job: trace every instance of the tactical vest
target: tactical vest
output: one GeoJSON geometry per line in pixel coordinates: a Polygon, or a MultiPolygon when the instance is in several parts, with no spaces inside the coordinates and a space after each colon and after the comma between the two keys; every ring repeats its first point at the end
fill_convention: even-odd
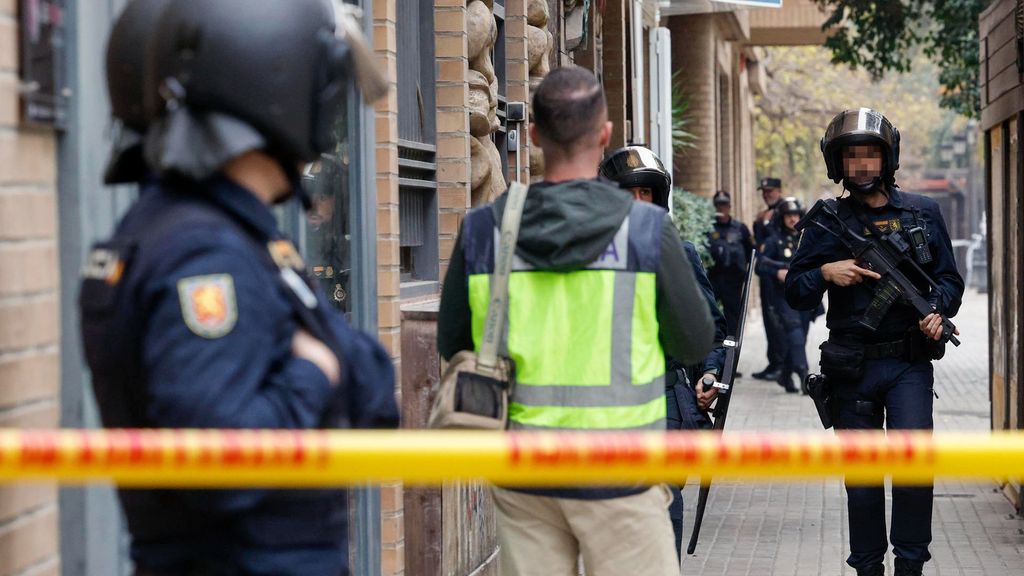
{"type": "MultiPolygon", "coordinates": [[[[510,429],[561,429],[582,430],[639,429],[665,430],[666,410],[664,395],[665,362],[656,310],[656,273],[660,255],[663,210],[636,202],[604,252],[587,266],[569,271],[537,269],[516,256],[509,280],[508,317],[502,349],[516,364],[516,384],[509,407],[510,429]]],[[[499,230],[490,205],[468,213],[463,238],[475,349],[480,350],[488,308],[499,230]]]]}

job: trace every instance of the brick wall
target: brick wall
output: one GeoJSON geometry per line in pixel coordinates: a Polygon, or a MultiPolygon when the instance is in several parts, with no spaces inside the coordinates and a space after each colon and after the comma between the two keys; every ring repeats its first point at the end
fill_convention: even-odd
{"type": "Polygon", "coordinates": [[[470,205],[470,155],[468,58],[466,1],[462,0],[435,0],[435,32],[437,127],[437,180],[438,186],[440,278],[443,280],[463,216],[470,205]]]}
{"type": "Polygon", "coordinates": [[[674,182],[686,190],[709,197],[713,195],[716,186],[717,160],[716,85],[715,67],[716,31],[713,15],[677,16],[668,19],[668,26],[672,35],[672,54],[673,70],[681,70],[679,77],[684,92],[690,103],[689,113],[691,121],[688,129],[697,135],[696,147],[689,150],[684,156],[674,163],[674,182]]]}
{"type": "MultiPolygon", "coordinates": [[[[397,375],[401,373],[400,359],[401,351],[400,277],[398,165],[398,128],[397,71],[396,0],[373,0],[374,31],[373,38],[379,69],[383,71],[392,87],[387,96],[376,104],[375,136],[377,142],[375,150],[377,206],[378,302],[378,333],[381,341],[395,362],[397,375]]],[[[404,573],[404,559],[403,508],[399,485],[387,484],[381,487],[381,576],[396,576],[404,573]]]]}
{"type": "Polygon", "coordinates": [[[627,60],[629,56],[626,45],[626,28],[627,22],[625,2],[613,2],[608,4],[604,12],[603,27],[603,82],[608,105],[609,120],[614,124],[609,149],[615,149],[626,145],[627,138],[625,130],[628,117],[626,105],[628,84],[627,60]]]}
{"type": "MultiPolygon", "coordinates": [[[[0,0],[0,427],[54,427],[58,424],[59,372],[59,323],[56,186],[56,138],[52,131],[26,128],[19,122],[17,21],[15,0],[0,0]]],[[[52,484],[0,487],[0,576],[59,575],[57,491],[52,484]]]]}
{"type": "MultiPolygon", "coordinates": [[[[529,85],[529,69],[527,39],[527,0],[506,0],[506,66],[507,98],[509,102],[525,102],[527,106],[527,121],[520,125],[519,143],[520,167],[519,182],[530,183],[530,168],[529,164],[530,142],[528,131],[530,94],[529,85]]],[[[515,159],[511,157],[512,150],[510,149],[509,168],[510,181],[515,179],[515,159]]],[[[551,51],[553,55],[556,51],[558,42],[556,38],[556,48],[551,51]]],[[[554,21],[554,13],[548,21],[554,21]]]]}

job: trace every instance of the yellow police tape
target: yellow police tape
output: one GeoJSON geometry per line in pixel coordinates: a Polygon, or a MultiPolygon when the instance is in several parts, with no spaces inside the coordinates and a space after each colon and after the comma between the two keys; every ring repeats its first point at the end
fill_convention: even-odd
{"type": "Polygon", "coordinates": [[[717,479],[761,480],[772,479],[800,480],[844,476],[849,483],[872,484],[889,474],[896,484],[926,483],[936,476],[986,480],[995,477],[1024,477],[1024,435],[1011,433],[955,434],[849,432],[839,433],[664,433],[507,433],[464,431],[78,430],[0,430],[0,483],[54,479],[62,483],[112,482],[131,487],[296,487],[337,486],[400,480],[412,485],[435,485],[446,481],[476,479],[512,486],[630,485],[635,483],[682,482],[689,476],[713,476],[717,479]]]}
{"type": "Polygon", "coordinates": [[[122,486],[176,488],[183,487],[299,487],[340,486],[398,480],[414,485],[434,485],[453,480],[484,480],[510,486],[569,486],[677,482],[696,476],[741,480],[802,480],[844,476],[850,484],[876,484],[888,474],[897,485],[927,482],[936,477],[980,479],[1024,477],[1024,435],[1011,433],[931,435],[927,433],[787,433],[769,434],[729,433],[724,436],[710,433],[493,433],[487,431],[223,430],[48,430],[0,429],[0,483],[51,479],[63,483],[114,482],[122,486]]]}

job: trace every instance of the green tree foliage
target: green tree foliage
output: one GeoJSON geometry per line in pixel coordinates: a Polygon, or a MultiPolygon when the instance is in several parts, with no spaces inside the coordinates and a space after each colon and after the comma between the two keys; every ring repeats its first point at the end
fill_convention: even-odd
{"type": "Polygon", "coordinates": [[[979,58],[978,17],[991,0],[815,0],[819,6],[832,12],[822,27],[834,31],[824,45],[831,50],[833,63],[847,64],[854,69],[862,68],[877,80],[888,72],[910,72],[918,49],[939,63],[939,82],[942,88],[941,105],[967,116],[977,116],[980,111],[978,86],[979,58]]]}
{"type": "Polygon", "coordinates": [[[867,70],[852,71],[845,67],[830,65],[830,52],[821,47],[768,48],[764,62],[768,76],[765,95],[758,98],[755,125],[756,167],[761,176],[777,176],[783,179],[786,193],[811,201],[834,189],[834,184],[828,180],[819,145],[820,139],[833,116],[841,110],[865,106],[878,109],[898,127],[902,135],[900,181],[914,178],[937,164],[936,147],[941,143],[943,134],[962,127],[968,121],[954,112],[940,108],[938,67],[920,50],[912,60],[912,72],[893,74],[876,81],[867,70]]]}
{"type": "Polygon", "coordinates": [[[711,268],[713,264],[708,247],[708,235],[713,229],[715,210],[711,200],[676,187],[672,192],[673,220],[681,238],[692,242],[695,246],[705,268],[711,268]]]}

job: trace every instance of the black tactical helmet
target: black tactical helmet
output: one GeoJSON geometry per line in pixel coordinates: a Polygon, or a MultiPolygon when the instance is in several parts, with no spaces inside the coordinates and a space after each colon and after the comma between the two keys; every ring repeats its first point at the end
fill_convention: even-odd
{"type": "Polygon", "coordinates": [[[731,196],[728,192],[719,190],[715,193],[713,197],[713,205],[720,205],[731,204],[731,196]]]}
{"type": "Polygon", "coordinates": [[[661,161],[655,153],[645,146],[628,146],[611,152],[602,163],[600,169],[601,175],[618,183],[621,188],[645,187],[653,190],[655,204],[667,209],[671,182],[671,177],[661,161]]]}
{"type": "Polygon", "coordinates": [[[895,180],[895,173],[899,168],[900,146],[900,135],[898,130],[879,112],[869,108],[862,108],[854,110],[846,110],[835,116],[828,126],[820,144],[826,165],[828,177],[837,184],[845,178],[842,159],[842,151],[846,146],[862,144],[876,144],[881,147],[883,155],[883,167],[881,180],[890,186],[895,180]]]}
{"type": "Polygon", "coordinates": [[[112,117],[120,123],[115,134],[113,150],[105,174],[105,182],[110,184],[141,181],[147,171],[142,153],[142,135],[147,127],[144,105],[144,73],[146,52],[142,48],[153,34],[163,9],[167,6],[169,0],[133,0],[123,11],[113,27],[107,44],[106,61],[106,77],[112,117]]]}
{"type": "Polygon", "coordinates": [[[799,214],[801,217],[806,213],[802,204],[796,197],[786,197],[780,202],[776,208],[776,212],[780,217],[789,214],[799,214]]]}
{"type": "MultiPolygon", "coordinates": [[[[174,115],[183,109],[203,123],[211,116],[226,119],[222,139],[246,141],[240,144],[224,143],[234,153],[262,138],[262,147],[282,162],[286,169],[294,169],[299,163],[314,161],[332,145],[336,117],[348,86],[351,64],[350,46],[335,33],[335,14],[331,0],[171,0],[149,46],[146,85],[146,111],[148,119],[174,115]]],[[[167,138],[172,140],[177,133],[173,120],[168,120],[167,138]]],[[[175,155],[162,151],[164,157],[175,155]]]]}

